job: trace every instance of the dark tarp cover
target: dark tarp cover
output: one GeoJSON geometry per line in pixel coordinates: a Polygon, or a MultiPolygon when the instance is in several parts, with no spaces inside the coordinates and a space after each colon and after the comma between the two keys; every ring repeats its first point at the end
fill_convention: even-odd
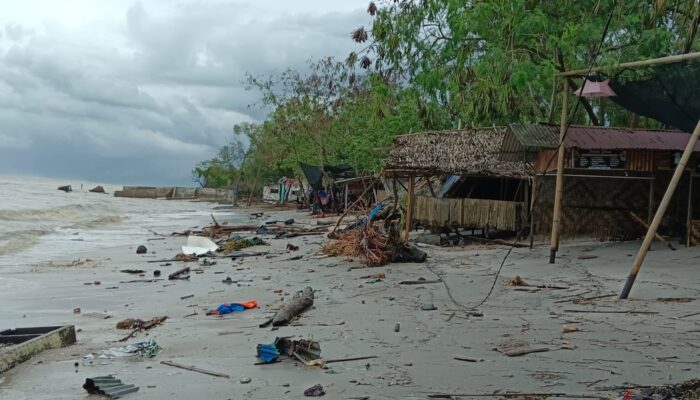
{"type": "Polygon", "coordinates": [[[651,118],[686,132],[692,132],[700,118],[700,92],[700,62],[682,62],[673,64],[657,66],[653,68],[651,77],[637,80],[623,80],[620,74],[610,79],[610,86],[617,95],[608,99],[637,114],[651,118]]]}
{"type": "MultiPolygon", "coordinates": [[[[303,163],[299,163],[302,170],[311,187],[315,190],[323,190],[323,176],[321,167],[303,163]]],[[[324,170],[335,180],[338,179],[351,178],[353,174],[352,167],[343,165],[339,166],[324,166],[324,170]]]]}

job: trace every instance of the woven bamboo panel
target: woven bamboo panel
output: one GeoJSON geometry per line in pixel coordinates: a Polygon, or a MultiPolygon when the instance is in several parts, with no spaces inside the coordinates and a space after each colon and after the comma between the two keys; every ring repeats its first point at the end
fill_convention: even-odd
{"type": "MultiPolygon", "coordinates": [[[[630,217],[629,211],[633,211],[646,220],[648,209],[648,199],[649,185],[648,181],[636,180],[602,179],[567,177],[564,181],[561,226],[561,238],[592,237],[602,240],[626,240],[643,236],[645,229],[630,217]]],[[[551,232],[555,179],[550,177],[537,180],[537,200],[533,214],[533,231],[536,236],[547,235],[551,232]]]]}
{"type": "Polygon", "coordinates": [[[415,221],[431,228],[447,227],[472,228],[482,228],[487,227],[498,230],[515,231],[520,228],[520,214],[523,206],[522,202],[515,202],[492,200],[476,199],[435,198],[424,196],[416,196],[414,215],[415,221]]]}
{"type": "Polygon", "coordinates": [[[699,245],[700,243],[700,220],[692,220],[691,222],[690,243],[691,246],[699,245]]]}

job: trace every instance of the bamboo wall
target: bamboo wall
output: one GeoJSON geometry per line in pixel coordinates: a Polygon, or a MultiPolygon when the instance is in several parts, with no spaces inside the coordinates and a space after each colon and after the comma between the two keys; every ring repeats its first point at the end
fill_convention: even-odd
{"type": "Polygon", "coordinates": [[[700,220],[692,220],[691,223],[690,241],[690,245],[693,246],[700,245],[700,220]]]}
{"type": "MultiPolygon", "coordinates": [[[[561,238],[591,237],[601,240],[627,240],[643,236],[645,229],[629,215],[631,210],[646,221],[648,214],[650,180],[567,177],[564,179],[561,228],[561,238]]],[[[533,232],[536,237],[548,237],[551,231],[555,178],[551,176],[537,178],[535,185],[536,203],[532,213],[532,222],[533,232]]]]}
{"type": "Polygon", "coordinates": [[[516,231],[520,228],[521,214],[523,207],[523,202],[476,199],[435,198],[426,196],[416,196],[413,213],[415,221],[429,228],[439,228],[444,227],[470,229],[479,229],[487,227],[498,230],[511,231],[516,231]]]}

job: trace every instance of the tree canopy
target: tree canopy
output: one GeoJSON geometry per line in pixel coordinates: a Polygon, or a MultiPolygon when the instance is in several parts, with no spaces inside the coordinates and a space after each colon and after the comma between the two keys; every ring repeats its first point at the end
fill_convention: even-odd
{"type": "MultiPolygon", "coordinates": [[[[700,6],[696,0],[616,1],[534,0],[383,0],[369,3],[367,11],[371,19],[370,26],[356,28],[348,37],[363,46],[342,61],[326,58],[309,62],[307,73],[290,70],[267,77],[248,75],[249,89],[260,92],[261,104],[271,111],[263,122],[236,126],[237,133],[248,136],[250,144],[243,157],[228,157],[241,162],[233,167],[245,180],[263,183],[284,176],[300,176],[299,162],[320,165],[349,164],[361,173],[378,172],[394,135],[464,126],[488,126],[522,122],[554,122],[560,106],[554,72],[589,66],[599,49],[596,65],[609,65],[621,62],[689,52],[698,49],[695,39],[700,18],[700,6]],[[609,28],[601,44],[601,38],[608,20],[609,28]]],[[[598,125],[634,126],[639,125],[658,126],[657,122],[638,117],[608,101],[582,99],[582,111],[575,122],[598,125]]],[[[227,169],[230,178],[232,169],[221,153],[217,161],[211,160],[195,168],[227,169]]],[[[571,77],[568,84],[575,90],[582,82],[571,77]]],[[[221,184],[220,179],[206,178],[213,184],[221,184]]]]}

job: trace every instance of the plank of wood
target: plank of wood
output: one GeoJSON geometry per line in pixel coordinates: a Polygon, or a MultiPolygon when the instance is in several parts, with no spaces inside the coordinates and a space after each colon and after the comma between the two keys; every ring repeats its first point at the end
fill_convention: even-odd
{"type": "Polygon", "coordinates": [[[229,378],[230,380],[230,375],[222,373],[207,370],[192,366],[185,365],[173,362],[174,361],[161,361],[161,364],[167,365],[187,370],[200,373],[218,377],[229,378]]]}
{"type": "Polygon", "coordinates": [[[181,276],[181,275],[186,273],[190,271],[190,267],[187,267],[180,269],[170,274],[169,274],[168,278],[169,280],[182,279],[181,276]]]}
{"type": "Polygon", "coordinates": [[[515,350],[511,351],[503,352],[503,354],[509,357],[517,357],[533,353],[547,352],[551,350],[548,348],[533,348],[531,349],[515,350]]]}
{"type": "Polygon", "coordinates": [[[324,363],[325,364],[341,362],[353,361],[371,359],[377,358],[379,356],[360,356],[362,357],[357,357],[345,358],[337,359],[325,360],[324,363]]]}
{"type": "Polygon", "coordinates": [[[621,314],[658,314],[658,312],[650,311],[646,311],[624,310],[591,310],[569,309],[565,309],[564,312],[583,313],[598,313],[621,314]]]}

